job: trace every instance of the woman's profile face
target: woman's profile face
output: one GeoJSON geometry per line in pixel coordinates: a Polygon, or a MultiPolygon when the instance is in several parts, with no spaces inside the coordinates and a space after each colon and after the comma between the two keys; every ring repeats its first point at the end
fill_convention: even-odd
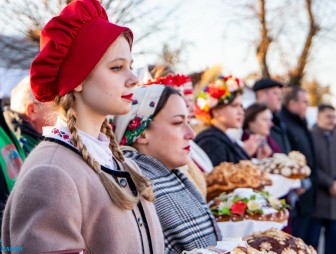
{"type": "Polygon", "coordinates": [[[133,61],[132,58],[129,44],[124,36],[120,36],[107,50],[101,59],[97,64],[91,73],[82,84],[79,88],[75,88],[76,104],[77,110],[85,111],[87,116],[94,115],[100,116],[125,114],[130,110],[132,101],[132,92],[137,80],[136,76],[132,73],[131,66],[133,61]]]}
{"type": "Polygon", "coordinates": [[[190,149],[189,141],[193,139],[195,135],[188,123],[188,110],[184,100],[181,96],[174,94],[169,96],[166,104],[158,114],[154,118],[144,132],[146,138],[147,144],[142,146],[143,151],[140,151],[157,159],[168,168],[171,169],[187,165],[190,149]]]}
{"type": "Polygon", "coordinates": [[[244,111],[242,105],[242,97],[241,95],[237,95],[233,101],[229,104],[213,110],[213,117],[218,124],[219,124],[226,129],[231,128],[241,128],[244,120],[244,111]]]}
{"type": "Polygon", "coordinates": [[[253,133],[263,135],[261,136],[266,136],[270,135],[270,129],[271,129],[273,125],[272,120],[272,114],[270,110],[268,109],[265,110],[257,114],[255,120],[249,123],[249,128],[253,133]]]}

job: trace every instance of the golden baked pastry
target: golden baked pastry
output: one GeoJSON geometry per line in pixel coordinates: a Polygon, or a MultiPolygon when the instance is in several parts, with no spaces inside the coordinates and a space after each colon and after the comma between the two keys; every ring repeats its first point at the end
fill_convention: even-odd
{"type": "Polygon", "coordinates": [[[292,179],[302,179],[307,177],[310,175],[311,171],[307,164],[305,156],[301,153],[297,151],[291,151],[288,155],[280,153],[274,153],[273,157],[267,158],[260,160],[258,166],[270,173],[275,174],[279,174],[285,177],[292,179]]]}
{"type": "Polygon", "coordinates": [[[212,172],[207,175],[207,200],[210,201],[224,192],[228,193],[232,191],[237,188],[243,188],[262,189],[265,185],[270,185],[273,183],[269,177],[268,173],[256,166],[250,161],[246,160],[247,161],[241,161],[237,164],[226,162],[221,163],[221,164],[214,168],[212,172]]]}
{"type": "Polygon", "coordinates": [[[268,254],[267,252],[263,251],[259,251],[254,248],[253,248],[250,246],[245,247],[239,246],[233,249],[234,250],[228,251],[223,249],[213,248],[212,247],[199,249],[195,249],[191,251],[183,251],[182,254],[268,254]]]}
{"type": "Polygon", "coordinates": [[[244,238],[250,246],[260,251],[266,251],[273,254],[317,254],[316,250],[312,246],[308,246],[304,243],[302,239],[295,237],[280,230],[274,228],[263,232],[258,232],[244,238]]]}

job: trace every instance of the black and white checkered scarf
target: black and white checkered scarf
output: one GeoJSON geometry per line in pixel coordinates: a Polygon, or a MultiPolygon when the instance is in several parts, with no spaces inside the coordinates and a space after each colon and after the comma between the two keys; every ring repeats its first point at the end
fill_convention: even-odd
{"type": "Polygon", "coordinates": [[[189,250],[216,245],[217,241],[221,240],[221,236],[216,222],[207,205],[204,201],[194,185],[188,179],[184,174],[177,169],[170,170],[164,166],[161,162],[152,157],[128,150],[124,152],[126,157],[133,159],[139,166],[144,174],[152,181],[155,198],[154,204],[161,223],[165,240],[165,253],[174,254],[179,254],[184,250],[189,250]]]}

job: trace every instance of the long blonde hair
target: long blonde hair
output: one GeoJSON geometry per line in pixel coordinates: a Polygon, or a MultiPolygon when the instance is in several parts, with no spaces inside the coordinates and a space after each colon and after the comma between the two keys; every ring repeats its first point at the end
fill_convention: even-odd
{"type": "Polygon", "coordinates": [[[99,163],[94,160],[79,136],[76,127],[76,122],[77,120],[73,109],[74,107],[75,97],[72,91],[62,96],[56,96],[55,101],[56,105],[66,112],[67,126],[71,134],[71,139],[83,157],[84,161],[96,172],[114,204],[120,208],[131,210],[135,204],[139,201],[139,195],[148,201],[154,201],[154,195],[150,184],[148,180],[127,164],[117,142],[111,127],[106,118],[101,127],[101,132],[105,134],[109,138],[110,142],[109,146],[112,153],[117,160],[122,163],[125,170],[130,173],[132,179],[137,189],[138,195],[134,196],[123,190],[115,180],[102,170],[99,163]]]}

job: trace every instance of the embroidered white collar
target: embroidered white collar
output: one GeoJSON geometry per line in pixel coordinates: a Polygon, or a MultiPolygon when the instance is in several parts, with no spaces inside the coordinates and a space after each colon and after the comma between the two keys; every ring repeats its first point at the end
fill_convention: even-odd
{"type": "MultiPolygon", "coordinates": [[[[78,134],[85,145],[88,151],[95,160],[100,164],[110,169],[115,169],[113,161],[113,156],[111,151],[109,147],[109,140],[105,134],[99,133],[98,139],[95,138],[80,130],[78,130],[78,134]]],[[[68,130],[66,122],[62,119],[58,117],[55,126],[47,127],[43,127],[43,136],[56,139],[64,142],[76,148],[70,139],[71,135],[69,130],[68,130]]]]}

